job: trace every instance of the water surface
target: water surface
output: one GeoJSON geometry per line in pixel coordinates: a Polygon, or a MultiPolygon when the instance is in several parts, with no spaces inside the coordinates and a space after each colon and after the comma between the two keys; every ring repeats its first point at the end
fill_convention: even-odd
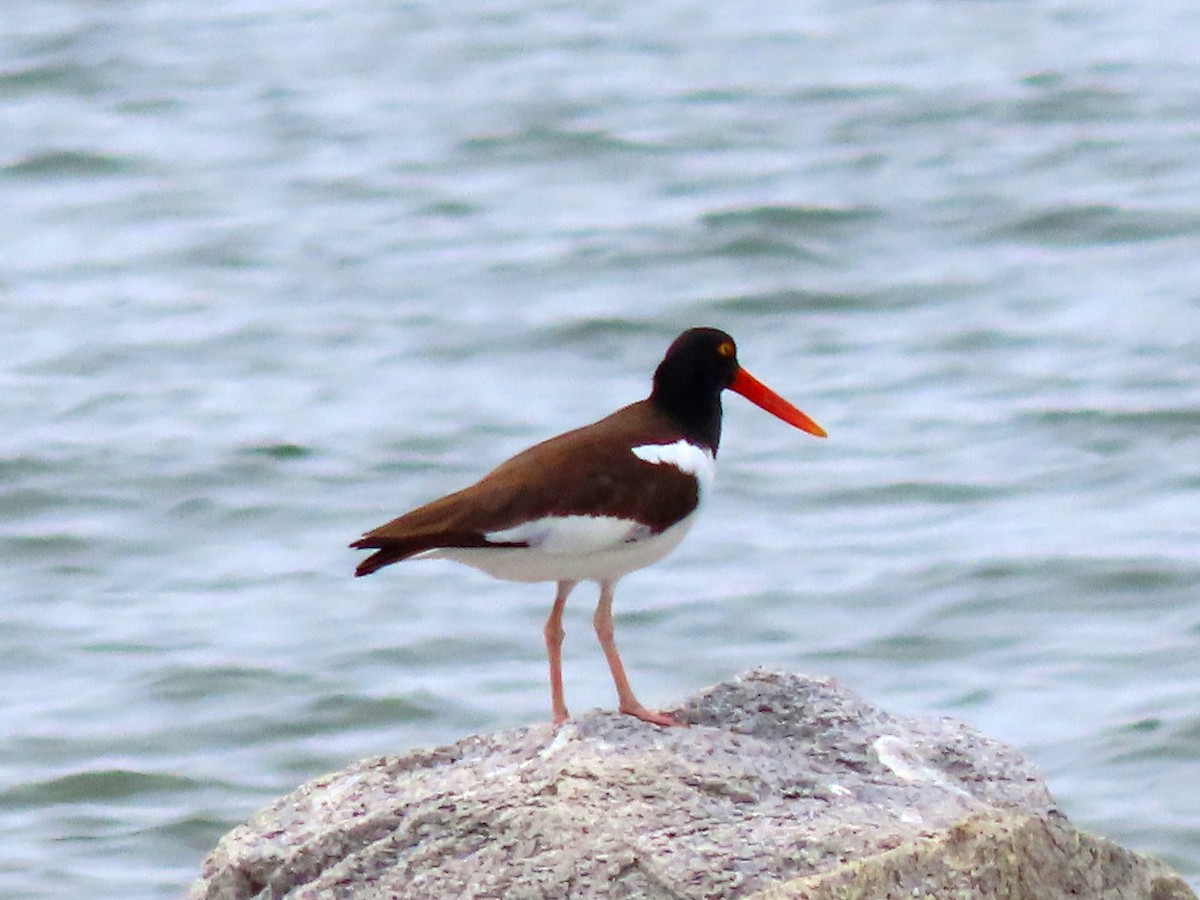
{"type": "MultiPolygon", "coordinates": [[[[551,588],[499,583],[448,563],[411,564],[355,581],[349,539],[408,507],[465,484],[519,448],[641,397],[664,347],[685,326],[715,324],[737,336],[743,364],[830,430],[818,443],[730,396],[716,490],[702,519],[675,555],[620,584],[616,634],[639,696],[662,705],[757,664],[832,676],[895,712],[960,717],[1032,756],[1077,824],[1168,860],[1200,887],[1200,202],[1200,13],[1188,4],[969,2],[545,4],[218,4],[14,2],[0,21],[0,322],[0,549],[6,562],[0,625],[0,893],[13,897],[176,897],[220,834],[298,783],[371,754],[397,753],[548,716],[541,632],[551,588]]],[[[592,597],[582,588],[567,608],[566,683],[572,710],[612,706],[611,684],[589,628],[592,597]]]]}

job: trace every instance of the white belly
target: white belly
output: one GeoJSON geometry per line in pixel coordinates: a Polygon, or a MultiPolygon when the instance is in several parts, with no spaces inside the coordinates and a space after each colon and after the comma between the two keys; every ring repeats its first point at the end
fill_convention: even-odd
{"type": "Polygon", "coordinates": [[[529,547],[507,548],[445,548],[428,551],[413,558],[451,559],[480,570],[498,579],[523,582],[558,581],[614,581],[624,575],[661,559],[679,544],[690,528],[695,512],[659,534],[649,534],[644,527],[628,520],[585,516],[551,517],[488,536],[493,540],[521,540],[530,542],[529,547]]]}

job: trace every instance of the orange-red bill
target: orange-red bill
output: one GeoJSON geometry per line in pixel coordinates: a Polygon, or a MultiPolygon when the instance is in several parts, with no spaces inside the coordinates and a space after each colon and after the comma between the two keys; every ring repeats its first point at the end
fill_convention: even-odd
{"type": "Polygon", "coordinates": [[[746,370],[739,367],[729,388],[746,398],[768,412],[788,423],[814,436],[823,438],[827,436],[826,432],[807,415],[749,374],[746,370]]]}

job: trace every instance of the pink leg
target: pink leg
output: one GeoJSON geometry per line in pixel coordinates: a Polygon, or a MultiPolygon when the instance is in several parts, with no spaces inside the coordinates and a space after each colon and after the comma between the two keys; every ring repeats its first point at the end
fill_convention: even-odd
{"type": "Polygon", "coordinates": [[[615,644],[612,617],[613,582],[603,581],[600,585],[600,598],[593,619],[594,628],[606,658],[617,692],[620,711],[647,722],[665,727],[684,725],[668,715],[647,710],[636,698],[629,684],[615,644]]]}
{"type": "Polygon", "coordinates": [[[562,615],[567,597],[577,582],[572,581],[559,581],[557,585],[556,597],[550,614],[543,629],[549,665],[552,708],[552,722],[556,727],[566,721],[569,717],[564,697],[561,667],[561,649],[564,633],[562,622],[562,615]]]}

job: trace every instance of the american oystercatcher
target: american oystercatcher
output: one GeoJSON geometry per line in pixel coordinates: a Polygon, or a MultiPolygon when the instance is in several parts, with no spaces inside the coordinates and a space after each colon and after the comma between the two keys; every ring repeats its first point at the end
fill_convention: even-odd
{"type": "Polygon", "coordinates": [[[701,501],[713,481],[722,420],[721,391],[731,389],[782,420],[819,438],[827,434],[809,417],[747,373],[738,363],[734,340],[720,329],[696,328],[683,332],[670,346],[654,374],[651,395],[596,422],[539,443],[504,462],[473,485],[411,511],[366,533],[350,547],[377,551],[359,563],[355,575],[364,576],[384,566],[409,558],[436,558],[456,560],[501,579],[524,582],[556,581],[557,593],[543,632],[549,661],[553,723],[567,720],[561,673],[562,613],[569,593],[580,580],[599,583],[599,601],[592,621],[616,688],[620,711],[661,726],[681,725],[666,714],[648,710],[634,697],[613,639],[612,606],[614,585],[621,576],[661,559],[678,545],[692,524],[701,501]]]}

